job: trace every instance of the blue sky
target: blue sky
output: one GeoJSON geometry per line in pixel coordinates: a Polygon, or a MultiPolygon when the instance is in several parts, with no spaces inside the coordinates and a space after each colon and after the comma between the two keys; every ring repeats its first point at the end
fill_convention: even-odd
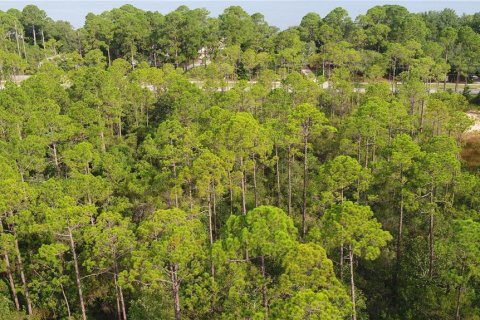
{"type": "Polygon", "coordinates": [[[82,26],[87,13],[91,12],[98,13],[129,3],[145,10],[156,11],[167,13],[184,4],[192,8],[205,8],[209,10],[212,16],[217,16],[227,7],[233,5],[240,5],[249,13],[261,12],[269,23],[283,29],[293,25],[297,25],[305,14],[309,12],[316,12],[323,16],[336,7],[340,6],[348,10],[352,17],[365,13],[367,9],[375,5],[388,4],[397,4],[405,6],[412,12],[419,12],[449,8],[453,9],[459,14],[480,12],[480,1],[476,0],[451,1],[441,0],[404,1],[354,0],[319,0],[301,1],[282,0],[278,1],[270,0],[257,1],[247,0],[228,1],[212,0],[207,1],[199,0],[180,1],[168,0],[155,1],[151,0],[130,1],[108,0],[97,1],[91,0],[66,0],[62,1],[40,0],[23,1],[13,0],[0,0],[0,10],[6,10],[10,8],[22,8],[28,4],[34,4],[45,10],[49,16],[56,20],[65,20],[71,22],[77,28],[82,26]]]}

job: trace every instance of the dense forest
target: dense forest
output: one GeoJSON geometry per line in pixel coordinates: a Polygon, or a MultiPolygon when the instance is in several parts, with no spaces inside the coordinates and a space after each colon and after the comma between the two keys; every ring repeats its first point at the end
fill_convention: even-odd
{"type": "Polygon", "coordinates": [[[40,8],[30,5],[21,10],[0,11],[0,277],[0,319],[419,319],[480,319],[480,175],[476,165],[461,158],[466,132],[474,123],[465,112],[475,110],[480,100],[475,81],[480,70],[480,14],[458,16],[453,10],[417,14],[397,5],[375,6],[353,20],[341,7],[323,17],[309,12],[297,26],[282,30],[268,24],[261,13],[250,14],[234,5],[215,18],[206,10],[183,7],[164,15],[127,5],[97,15],[88,13],[83,27],[75,30],[68,22],[51,20],[40,8]]]}

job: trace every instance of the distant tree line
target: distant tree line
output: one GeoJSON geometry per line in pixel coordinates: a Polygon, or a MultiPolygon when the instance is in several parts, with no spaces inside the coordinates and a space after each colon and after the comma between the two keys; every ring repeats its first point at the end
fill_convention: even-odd
{"type": "MultiPolygon", "coordinates": [[[[222,60],[235,68],[229,72],[241,79],[252,79],[263,69],[280,70],[298,70],[307,65],[317,73],[330,78],[336,68],[342,68],[360,78],[366,79],[385,77],[396,80],[401,72],[409,69],[415,64],[422,64],[422,76],[430,82],[461,81],[468,82],[468,76],[478,73],[480,49],[480,13],[459,16],[451,9],[421,13],[411,13],[404,7],[397,5],[386,5],[373,7],[353,21],[344,8],[336,8],[322,18],[316,13],[310,13],[302,18],[300,25],[282,30],[268,24],[261,13],[249,15],[241,7],[231,6],[216,18],[210,16],[206,9],[193,9],[183,6],[165,15],[158,12],[144,11],[131,5],[125,5],[97,15],[92,13],[87,14],[83,28],[76,30],[67,22],[51,20],[44,11],[33,5],[28,5],[21,11],[13,9],[0,13],[0,21],[2,72],[4,80],[15,73],[34,72],[45,57],[76,61],[80,56],[99,60],[103,56],[108,64],[119,57],[135,65],[144,62],[157,67],[167,63],[184,68],[201,60],[222,60]]],[[[227,69],[219,63],[217,69],[227,69]]]]}

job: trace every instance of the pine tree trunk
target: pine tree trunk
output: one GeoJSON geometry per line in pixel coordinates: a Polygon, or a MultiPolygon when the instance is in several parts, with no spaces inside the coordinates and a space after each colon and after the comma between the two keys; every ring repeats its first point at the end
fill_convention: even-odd
{"type": "Polygon", "coordinates": [[[18,31],[16,21],[14,26],[15,28],[15,35],[17,50],[19,57],[22,58],[21,52],[20,48],[19,39],[18,31]]]}
{"type": "Polygon", "coordinates": [[[361,135],[358,139],[357,154],[357,160],[360,164],[361,162],[361,140],[362,142],[361,135]]]}
{"type": "Polygon", "coordinates": [[[460,80],[460,72],[461,71],[457,70],[456,79],[455,87],[455,91],[456,93],[458,89],[458,85],[460,80]]]}
{"type": "Polygon", "coordinates": [[[354,273],[354,263],[353,258],[354,260],[353,251],[351,245],[349,245],[349,254],[350,274],[350,280],[351,290],[352,310],[352,320],[356,320],[356,303],[355,292],[354,273]]]}
{"type": "Polygon", "coordinates": [[[117,276],[116,271],[113,276],[115,289],[115,293],[117,309],[117,319],[120,320],[122,319],[122,314],[121,310],[119,293],[117,280],[117,276]]]}
{"type": "Polygon", "coordinates": [[[367,139],[365,146],[365,168],[368,168],[369,156],[369,140],[367,139]]]}
{"type": "Polygon", "coordinates": [[[308,167],[307,163],[308,153],[307,155],[308,149],[308,137],[306,133],[304,136],[304,157],[303,188],[303,195],[302,216],[302,237],[304,237],[306,233],[306,226],[307,194],[307,175],[308,167]]]}
{"type": "Polygon", "coordinates": [[[106,146],[104,134],[103,130],[100,131],[101,145],[101,149],[104,154],[106,151],[106,146]]]}
{"type": "Polygon", "coordinates": [[[288,152],[287,157],[288,157],[287,161],[288,171],[288,215],[291,216],[292,212],[292,171],[291,173],[292,167],[292,160],[291,151],[291,147],[289,144],[288,148],[288,152]]]}
{"type": "Polygon", "coordinates": [[[11,271],[11,267],[8,253],[6,249],[4,247],[4,256],[6,273],[9,283],[10,289],[12,293],[12,298],[14,302],[16,310],[18,311],[20,310],[20,306],[17,293],[15,284],[11,271]]]}
{"type": "Polygon", "coordinates": [[[118,273],[119,275],[117,260],[118,259],[114,258],[114,275],[115,285],[117,289],[118,298],[119,304],[120,315],[119,319],[121,319],[126,320],[127,318],[125,304],[122,287],[118,284],[118,273]]]}
{"type": "Polygon", "coordinates": [[[429,276],[431,277],[433,276],[434,254],[434,239],[433,235],[434,223],[434,219],[433,210],[430,214],[429,229],[429,276]]]}
{"type": "MultiPolygon", "coordinates": [[[[209,234],[209,241],[211,246],[212,246],[214,241],[213,230],[213,218],[212,199],[212,191],[210,191],[207,196],[208,208],[208,214],[209,234]]],[[[213,261],[213,259],[211,259],[211,272],[212,278],[214,277],[215,273],[215,267],[213,261]]]]}
{"type": "MultiPolygon", "coordinates": [[[[444,84],[443,88],[445,92],[446,90],[446,86],[448,75],[448,70],[446,74],[445,72],[444,84]]],[[[445,57],[445,62],[448,63],[448,50],[446,50],[445,57]]]]}
{"type": "Polygon", "coordinates": [[[340,246],[340,250],[339,267],[340,281],[343,282],[343,277],[344,259],[344,247],[343,242],[340,246]]]}
{"type": "Polygon", "coordinates": [[[422,99],[421,107],[420,118],[420,126],[419,131],[422,132],[423,132],[424,120],[425,116],[424,118],[425,108],[425,101],[426,100],[422,99]]]}
{"type": "Polygon", "coordinates": [[[107,49],[108,63],[109,68],[111,65],[111,57],[110,48],[111,47],[107,46],[107,49]]]}
{"type": "Polygon", "coordinates": [[[53,149],[54,160],[55,168],[58,175],[60,173],[60,169],[59,164],[57,152],[56,143],[53,143],[52,145],[53,149]]]}
{"type": "Polygon", "coordinates": [[[82,319],[85,320],[87,319],[86,314],[86,312],[81,284],[80,272],[79,268],[77,255],[75,249],[75,243],[73,237],[72,231],[69,227],[68,232],[71,252],[73,257],[74,267],[76,281],[77,291],[78,289],[80,307],[82,315],[82,319]]]}
{"type": "Polygon", "coordinates": [[[213,190],[212,197],[213,221],[213,239],[214,241],[217,237],[217,215],[216,192],[215,183],[214,181],[212,186],[213,190]]]}
{"type": "MultiPolygon", "coordinates": [[[[429,276],[432,277],[433,275],[434,253],[434,234],[433,236],[434,228],[434,211],[432,210],[430,211],[429,224],[429,276]]],[[[431,194],[431,203],[433,203],[433,189],[432,187],[431,194]]]]}
{"type": "Polygon", "coordinates": [[[262,285],[262,306],[264,307],[265,311],[265,318],[263,319],[267,320],[268,318],[268,314],[267,295],[267,290],[265,282],[266,281],[265,264],[265,260],[263,255],[260,257],[261,261],[261,271],[264,283],[262,285]]]}
{"type": "Polygon", "coordinates": [[[170,269],[171,278],[172,286],[172,291],[174,302],[174,308],[175,320],[181,320],[181,316],[180,299],[179,293],[180,285],[178,279],[177,269],[177,265],[172,265],[170,269]]]}
{"type": "Polygon", "coordinates": [[[190,210],[193,210],[193,203],[192,186],[192,182],[190,179],[189,184],[189,204],[190,210]]]}
{"type": "Polygon", "coordinates": [[[212,214],[213,216],[212,209],[211,193],[210,191],[207,195],[208,209],[208,216],[209,234],[209,241],[212,246],[213,243],[213,223],[212,214]]]}
{"type": "Polygon", "coordinates": [[[131,51],[131,61],[132,69],[135,69],[134,58],[133,45],[132,43],[130,47],[131,51]]]}
{"type": "Polygon", "coordinates": [[[62,293],[65,303],[67,309],[68,319],[70,319],[72,318],[71,314],[70,305],[67,298],[63,285],[60,282],[60,288],[61,286],[62,293]]]}
{"type": "MultiPolygon", "coordinates": [[[[344,258],[344,249],[343,238],[340,247],[340,258],[339,262],[340,274],[340,280],[343,284],[344,258]]],[[[343,206],[344,200],[344,190],[342,187],[341,192],[341,203],[343,206]]]]}
{"type": "Polygon", "coordinates": [[[22,41],[24,54],[24,58],[27,59],[27,56],[25,42],[25,36],[23,32],[22,37],[22,41]]]}
{"type": "MultiPolygon", "coordinates": [[[[179,207],[179,203],[177,191],[176,187],[175,186],[174,197],[175,203],[175,207],[177,208],[179,207]]],[[[173,166],[173,174],[175,181],[177,177],[176,167],[176,163],[174,161],[173,166]]]]}
{"type": "Polygon", "coordinates": [[[118,119],[118,135],[121,139],[122,137],[122,121],[120,116],[118,119]]]}
{"type": "Polygon", "coordinates": [[[229,188],[230,206],[230,212],[232,215],[233,211],[233,187],[232,182],[231,173],[229,170],[228,174],[229,184],[229,188]]]}
{"type": "Polygon", "coordinates": [[[255,154],[252,155],[253,165],[253,178],[254,196],[254,204],[256,208],[258,206],[257,191],[257,186],[256,171],[257,167],[256,165],[255,154]]]}
{"type": "Polygon", "coordinates": [[[36,36],[35,26],[33,24],[32,26],[32,31],[33,35],[34,45],[37,45],[36,36]]]}
{"type": "Polygon", "coordinates": [[[19,270],[22,283],[24,291],[25,298],[27,306],[27,311],[29,316],[33,315],[32,304],[30,298],[29,292],[28,285],[25,275],[24,268],[20,251],[15,225],[12,225],[11,230],[14,237],[14,243],[16,254],[17,259],[17,263],[19,270]]]}
{"type": "Polygon", "coordinates": [[[281,194],[280,177],[279,162],[278,151],[278,147],[279,146],[275,145],[276,167],[276,173],[277,191],[277,206],[280,207],[281,203],[281,194]]]}
{"type": "Polygon", "coordinates": [[[393,67],[392,84],[392,93],[394,94],[396,89],[395,86],[396,88],[396,83],[395,79],[396,75],[396,58],[394,61],[393,67]]]}
{"type": "Polygon", "coordinates": [[[78,48],[78,52],[83,58],[83,52],[81,51],[83,51],[80,35],[80,33],[77,29],[77,34],[76,32],[77,38],[78,48]]]}
{"type": "Polygon", "coordinates": [[[44,50],[46,49],[45,46],[45,40],[43,28],[41,30],[42,41],[42,45],[44,50]]]}
{"type": "MultiPolygon", "coordinates": [[[[396,252],[396,271],[394,274],[394,286],[395,288],[398,283],[398,275],[400,271],[401,255],[401,248],[403,232],[403,226],[404,206],[404,202],[403,185],[402,185],[400,197],[401,197],[400,202],[399,224],[398,225],[398,234],[396,252]]],[[[400,179],[403,180],[403,172],[401,171],[400,175],[400,179]]]]}
{"type": "Polygon", "coordinates": [[[127,320],[127,317],[125,303],[123,292],[123,290],[121,286],[119,286],[120,300],[122,311],[123,316],[123,320],[127,320]]]}
{"type": "Polygon", "coordinates": [[[245,173],[243,161],[243,155],[240,159],[241,172],[242,172],[241,180],[242,198],[242,212],[245,216],[246,212],[246,198],[245,173]]]}
{"type": "MultiPolygon", "coordinates": [[[[461,295],[463,287],[461,283],[457,288],[456,305],[455,311],[456,309],[455,316],[455,320],[460,320],[460,309],[461,295]]],[[[465,265],[463,264],[462,263],[461,276],[463,277],[465,269],[465,265]]]]}
{"type": "Polygon", "coordinates": [[[456,304],[455,313],[455,320],[460,320],[460,305],[461,297],[462,287],[460,284],[457,288],[456,304]]]}

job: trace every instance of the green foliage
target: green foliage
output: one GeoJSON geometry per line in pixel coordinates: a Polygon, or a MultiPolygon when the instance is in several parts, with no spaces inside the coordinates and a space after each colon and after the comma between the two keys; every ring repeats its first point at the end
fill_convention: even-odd
{"type": "Polygon", "coordinates": [[[474,122],[467,114],[475,101],[470,96],[480,64],[479,14],[458,16],[450,9],[415,14],[398,5],[377,5],[353,20],[344,8],[335,8],[323,17],[309,12],[298,25],[284,30],[269,25],[261,13],[251,14],[235,5],[214,18],[208,11],[181,6],[166,15],[126,5],[98,14],[87,14],[83,27],[77,30],[66,21],[55,21],[37,6],[29,5],[22,10],[0,12],[0,319],[69,319],[347,319],[475,319],[479,317],[479,175],[475,164],[461,158],[466,143],[476,152],[476,133],[466,132],[474,122]]]}
{"type": "Polygon", "coordinates": [[[226,231],[227,235],[227,239],[234,237],[230,240],[227,240],[226,245],[230,248],[237,251],[245,250],[249,255],[256,256],[266,256],[276,258],[281,258],[290,248],[295,243],[296,231],[292,221],[281,209],[268,206],[261,206],[250,211],[244,216],[231,216],[227,222],[227,226],[226,231]]]}
{"type": "Polygon", "coordinates": [[[15,311],[11,301],[8,297],[2,294],[1,296],[0,294],[0,319],[3,320],[11,320],[9,319],[15,320],[19,320],[24,319],[25,315],[25,314],[15,311]]]}
{"type": "Polygon", "coordinates": [[[327,203],[332,202],[343,202],[346,197],[346,193],[352,188],[356,186],[357,192],[352,195],[353,198],[359,198],[359,193],[367,189],[369,184],[370,176],[369,170],[362,168],[358,161],[348,156],[338,156],[323,165],[320,169],[319,177],[322,190],[322,200],[327,203]]]}
{"type": "Polygon", "coordinates": [[[392,237],[388,231],[382,230],[381,223],[378,222],[369,206],[364,206],[348,201],[342,204],[336,205],[329,209],[322,218],[323,224],[325,228],[324,238],[327,243],[332,243],[328,246],[338,247],[340,245],[347,245],[352,247],[354,254],[367,260],[375,260],[380,254],[380,249],[386,245],[388,241],[392,240],[392,237]]]}
{"type": "Polygon", "coordinates": [[[194,217],[189,217],[184,211],[177,209],[171,209],[169,210],[158,210],[147,220],[146,220],[139,226],[138,233],[142,241],[142,245],[133,253],[134,257],[134,267],[129,278],[133,276],[138,277],[143,282],[151,283],[152,287],[158,287],[170,282],[170,277],[166,277],[165,272],[165,268],[173,272],[172,267],[181,271],[181,281],[187,281],[191,277],[201,270],[199,264],[205,255],[203,246],[206,239],[205,235],[201,227],[201,223],[199,219],[194,217]],[[197,270],[193,269],[190,263],[197,264],[197,270]]]}
{"type": "Polygon", "coordinates": [[[350,303],[344,288],[336,278],[333,269],[332,261],[327,258],[325,250],[321,246],[311,243],[300,244],[289,252],[285,258],[283,265],[285,273],[280,276],[280,291],[273,294],[278,296],[278,300],[274,300],[272,304],[272,313],[275,318],[301,318],[307,315],[310,317],[321,319],[325,317],[335,319],[341,319],[349,314],[350,303]]]}

